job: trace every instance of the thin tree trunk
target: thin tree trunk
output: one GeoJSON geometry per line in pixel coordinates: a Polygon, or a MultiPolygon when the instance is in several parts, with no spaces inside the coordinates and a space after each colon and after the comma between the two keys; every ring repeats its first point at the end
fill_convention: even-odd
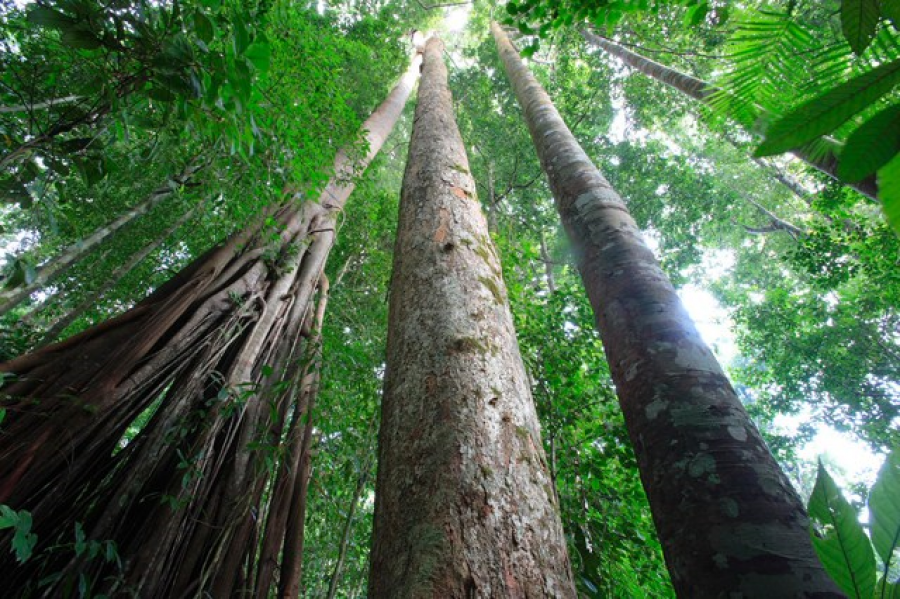
{"type": "MultiPolygon", "coordinates": [[[[46,131],[35,135],[0,157],[0,171],[4,170],[26,157],[30,153],[44,147],[59,136],[72,131],[81,126],[86,125],[90,126],[100,121],[109,113],[113,106],[108,97],[104,97],[95,101],[94,106],[84,113],[76,111],[63,111],[62,117],[72,117],[67,120],[59,120],[46,131]]],[[[124,98],[143,85],[146,80],[146,74],[124,76],[117,84],[113,92],[118,99],[124,98]]],[[[55,100],[51,100],[52,105],[58,106],[63,103],[55,100]]]]}
{"type": "Polygon", "coordinates": [[[540,437],[537,418],[514,333],[499,262],[478,203],[466,153],[455,122],[440,39],[432,38],[427,45],[403,188],[391,286],[385,384],[383,395],[369,595],[373,597],[576,597],[567,551],[540,437]]]}
{"type": "Polygon", "coordinates": [[[339,546],[338,557],[330,579],[326,599],[334,599],[340,582],[344,565],[357,507],[368,480],[371,461],[367,460],[364,465],[362,470],[359,475],[356,487],[349,506],[343,529],[339,546]]]}
{"type": "Polygon", "coordinates": [[[126,262],[114,269],[105,283],[85,297],[81,303],[53,322],[35,347],[37,349],[45,346],[55,341],[61,333],[87,310],[94,306],[96,302],[112,289],[127,275],[145,259],[158,248],[186,222],[191,218],[196,211],[196,204],[154,240],[136,253],[126,262]]]}
{"type": "Polygon", "coordinates": [[[0,106],[0,114],[6,113],[25,112],[32,112],[38,110],[43,110],[57,106],[70,104],[83,100],[83,96],[70,95],[30,104],[6,106],[0,106]]]}
{"type": "Polygon", "coordinates": [[[587,157],[555,109],[549,97],[527,69],[500,26],[491,25],[508,76],[522,109],[566,230],[575,248],[579,269],[594,312],[674,587],[682,597],[763,597],[775,593],[780,597],[842,597],[817,560],[810,541],[807,517],[802,504],[745,411],[723,371],[699,335],[672,286],[643,240],[623,201],[587,157]]]}
{"type": "Polygon", "coordinates": [[[0,316],[4,315],[32,294],[45,286],[54,278],[105,240],[140,216],[144,215],[164,200],[172,195],[176,189],[186,184],[204,166],[195,160],[178,174],[152,192],[145,199],[110,223],[98,229],[84,239],[66,248],[56,257],[42,265],[31,283],[0,292],[0,316]]]}
{"type": "MultiPolygon", "coordinates": [[[[669,68],[633,52],[622,46],[588,31],[582,31],[582,35],[590,44],[600,47],[626,64],[698,101],[708,103],[712,95],[721,89],[704,81],[669,68]]],[[[874,200],[878,200],[878,189],[876,177],[871,176],[861,181],[853,183],[843,181],[837,176],[839,160],[838,156],[840,147],[839,142],[824,135],[818,142],[827,144],[828,150],[824,153],[818,148],[813,148],[811,144],[792,150],[793,155],[823,173],[874,200]]],[[[764,132],[753,128],[752,124],[750,132],[760,135],[764,132]]],[[[763,107],[758,107],[761,113],[768,113],[763,107]]]]}
{"type": "MultiPolygon", "coordinates": [[[[327,256],[334,242],[336,218],[354,187],[354,176],[369,164],[398,118],[418,74],[418,59],[364,126],[369,143],[368,155],[353,159],[344,150],[335,158],[334,173],[317,201],[288,201],[282,208],[269,210],[260,222],[207,252],[125,314],[0,366],[0,371],[17,375],[3,388],[4,435],[0,435],[0,502],[32,512],[39,558],[14,567],[11,552],[0,552],[0,570],[11,573],[3,582],[13,588],[32,589],[43,572],[61,572],[62,576],[41,592],[60,594],[83,573],[95,582],[94,593],[124,585],[137,595],[151,597],[193,595],[213,590],[225,597],[253,579],[245,570],[256,525],[252,508],[260,504],[269,470],[266,459],[282,439],[285,407],[297,391],[296,360],[303,355],[309,328],[304,326],[327,256]],[[75,520],[81,522],[89,540],[115,540],[124,569],[117,571],[115,563],[43,549],[70,542],[75,520]],[[141,433],[117,454],[113,451],[133,420],[154,403],[159,405],[141,433]],[[274,251],[275,261],[262,259],[274,251]]],[[[9,532],[1,532],[0,544],[9,543],[9,532]]]]}
{"type": "Polygon", "coordinates": [[[783,231],[789,234],[792,238],[796,239],[804,234],[803,230],[789,222],[782,219],[745,194],[741,194],[740,197],[753,206],[769,220],[771,224],[763,228],[744,227],[749,233],[759,233],[766,232],[783,231]]]}
{"type": "Polygon", "coordinates": [[[540,258],[545,270],[545,276],[549,292],[552,294],[556,292],[556,287],[555,278],[553,272],[553,266],[546,243],[543,231],[540,232],[540,258]]]}
{"type": "MultiPolygon", "coordinates": [[[[278,596],[284,599],[293,599],[299,597],[301,588],[303,553],[305,534],[305,519],[309,484],[312,467],[312,419],[311,414],[306,421],[296,483],[291,502],[285,532],[281,576],[278,596]]],[[[308,396],[307,403],[311,411],[318,392],[319,381],[317,368],[317,374],[307,389],[308,396]]]]}

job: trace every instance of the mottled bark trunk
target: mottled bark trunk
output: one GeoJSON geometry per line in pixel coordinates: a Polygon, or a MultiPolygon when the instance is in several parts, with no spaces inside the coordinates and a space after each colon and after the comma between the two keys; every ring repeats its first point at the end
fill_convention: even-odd
{"type": "Polygon", "coordinates": [[[53,322],[35,347],[35,349],[45,346],[55,341],[66,329],[70,325],[86,311],[95,305],[97,301],[113,288],[127,275],[157,249],[186,222],[192,217],[196,210],[196,206],[190,209],[154,240],[136,253],[124,263],[113,270],[103,285],[87,295],[78,305],[53,322]]]}
{"type": "Polygon", "coordinates": [[[371,597],[432,597],[439,598],[500,597],[575,597],[575,593],[564,539],[540,437],[536,415],[516,341],[499,262],[478,203],[465,149],[455,122],[440,41],[432,38],[427,45],[403,189],[391,287],[385,387],[382,409],[370,584],[371,597]]]}
{"type": "Polygon", "coordinates": [[[619,196],[590,161],[500,27],[494,24],[493,31],[504,66],[520,103],[565,228],[573,244],[581,276],[591,302],[675,589],[683,597],[842,597],[817,560],[809,539],[807,516],[800,501],[749,418],[717,361],[700,337],[619,196]]]}
{"type": "Polygon", "coordinates": [[[31,283],[0,292],[0,316],[5,314],[36,291],[47,285],[51,280],[115,233],[139,217],[147,213],[164,200],[172,195],[176,189],[188,183],[203,166],[195,161],[165,183],[150,193],[148,197],[110,223],[98,229],[89,236],[65,249],[56,257],[42,265],[31,283]]]}
{"type": "MultiPolygon", "coordinates": [[[[303,326],[335,235],[336,218],[354,187],[353,178],[374,157],[399,116],[419,72],[416,62],[366,124],[369,155],[352,161],[343,150],[335,160],[335,173],[316,202],[292,203],[268,212],[270,225],[252,227],[205,254],[127,313],[64,341],[0,365],[0,371],[17,375],[3,389],[2,405],[8,414],[0,440],[0,502],[31,511],[39,541],[35,559],[15,567],[10,552],[0,552],[0,568],[12,589],[33,587],[41,571],[64,573],[46,592],[54,594],[84,573],[99,586],[124,583],[140,596],[178,596],[202,593],[214,587],[219,597],[250,581],[249,573],[233,571],[245,567],[257,525],[251,508],[259,504],[268,472],[266,458],[282,437],[286,411],[300,381],[294,364],[303,351],[309,327],[303,326]],[[115,573],[115,564],[62,552],[39,553],[55,543],[69,544],[75,520],[82,523],[89,539],[116,541],[125,570],[115,573]],[[112,454],[128,425],[155,401],[159,408],[137,438],[116,455],[112,454]],[[273,252],[276,260],[262,259],[273,252]]],[[[0,543],[10,542],[4,530],[0,543]]]]}
{"type": "MultiPolygon", "coordinates": [[[[601,48],[637,70],[699,101],[707,103],[712,95],[722,90],[706,82],[679,72],[633,52],[620,45],[588,31],[583,31],[582,35],[591,44],[601,48]]],[[[843,181],[837,176],[841,143],[829,137],[821,137],[816,148],[812,144],[791,150],[792,154],[810,166],[872,199],[878,200],[878,187],[876,178],[871,176],[861,181],[853,183],[843,181]],[[827,151],[822,151],[823,144],[827,147],[827,151]]],[[[765,131],[758,130],[754,122],[748,125],[752,133],[762,135],[765,131]]],[[[764,108],[758,107],[760,114],[768,114],[764,108]]]]}

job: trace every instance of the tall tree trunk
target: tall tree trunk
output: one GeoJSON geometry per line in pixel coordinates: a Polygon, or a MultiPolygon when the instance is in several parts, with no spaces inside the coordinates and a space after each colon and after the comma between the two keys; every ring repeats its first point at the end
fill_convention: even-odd
{"type": "Polygon", "coordinates": [[[575,597],[564,537],[540,439],[537,418],[515,337],[499,261],[478,203],[465,149],[455,122],[440,39],[432,38],[427,44],[412,137],[404,180],[391,286],[385,384],[382,411],[369,595],[373,597],[575,597]]]}
{"type": "MultiPolygon", "coordinates": [[[[722,90],[702,80],[679,72],[633,52],[616,43],[588,31],[582,31],[583,37],[591,44],[601,48],[633,68],[701,102],[708,103],[712,95],[722,90]]],[[[842,181],[837,174],[838,170],[840,143],[829,137],[823,136],[814,148],[812,144],[791,150],[792,154],[804,162],[834,179],[852,188],[874,200],[878,200],[878,188],[875,176],[871,176],[861,181],[853,183],[842,181]],[[821,148],[824,142],[828,150],[823,152],[821,148]]],[[[764,132],[754,128],[756,124],[750,124],[751,133],[760,134],[764,132]]],[[[761,107],[757,107],[763,114],[768,112],[761,107]]]]}
{"type": "Polygon", "coordinates": [[[172,195],[176,189],[188,183],[195,174],[201,169],[202,165],[195,160],[178,174],[152,192],[143,200],[110,223],[98,229],[84,239],[64,249],[59,255],[42,265],[31,283],[0,292],[0,316],[5,314],[36,291],[47,285],[51,280],[119,230],[140,216],[144,215],[164,200],[172,195]]]}
{"type": "Polygon", "coordinates": [[[801,503],[742,406],[723,371],[699,335],[672,286],[643,240],[625,205],[578,144],[547,95],[528,70],[499,25],[491,25],[504,66],[522,109],[568,236],[575,247],[579,269],[594,312],[673,583],[680,597],[762,597],[774,592],[779,597],[842,597],[815,557],[809,537],[807,516],[801,503]]]}
{"type": "MultiPolygon", "coordinates": [[[[354,187],[354,175],[370,163],[398,118],[418,74],[418,59],[365,125],[369,154],[353,160],[345,150],[338,153],[333,175],[317,202],[292,202],[267,212],[269,224],[258,223],[207,252],[127,313],[61,342],[0,365],[0,371],[16,375],[3,389],[2,404],[8,415],[0,441],[0,502],[31,511],[39,541],[34,558],[21,566],[12,565],[9,552],[0,553],[0,568],[11,588],[33,588],[41,571],[63,573],[46,591],[56,594],[83,574],[108,591],[124,584],[141,596],[180,596],[214,589],[223,597],[253,578],[243,571],[257,524],[252,509],[260,504],[270,468],[266,464],[284,434],[287,411],[302,382],[296,360],[303,356],[312,300],[335,237],[336,218],[354,187]],[[89,540],[116,540],[123,566],[57,551],[42,551],[56,544],[70,544],[74,521],[81,522],[89,540]],[[113,455],[125,431],[138,415],[156,406],[148,425],[124,449],[113,455]],[[262,258],[274,252],[275,261],[262,258]]],[[[5,532],[0,544],[10,542],[5,532]]]]}
{"type": "Polygon", "coordinates": [[[158,248],[186,222],[194,215],[198,206],[195,205],[187,211],[159,236],[133,255],[124,263],[115,268],[110,274],[105,283],[86,296],[81,303],[64,314],[52,323],[37,345],[35,349],[45,346],[53,342],[79,317],[114,287],[127,275],[145,259],[158,248]]]}

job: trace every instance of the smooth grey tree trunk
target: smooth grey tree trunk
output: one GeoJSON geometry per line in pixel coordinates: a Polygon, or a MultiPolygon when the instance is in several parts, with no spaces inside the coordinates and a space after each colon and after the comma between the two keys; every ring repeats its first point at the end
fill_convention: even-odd
{"type": "Polygon", "coordinates": [[[520,104],[563,223],[576,253],[578,266],[594,312],[673,584],[680,597],[724,598],[793,597],[837,598],[843,596],[825,573],[811,546],[806,511],[734,392],[724,372],[700,336],[669,281],[643,240],[623,201],[589,159],[500,27],[491,25],[504,66],[520,104]]]}
{"type": "Polygon", "coordinates": [[[397,597],[471,598],[476,597],[576,597],[559,515],[542,445],[536,414],[514,332],[499,261],[477,199],[465,149],[455,122],[440,39],[428,41],[403,186],[391,288],[385,386],[382,411],[369,595],[374,598],[397,597]]]}

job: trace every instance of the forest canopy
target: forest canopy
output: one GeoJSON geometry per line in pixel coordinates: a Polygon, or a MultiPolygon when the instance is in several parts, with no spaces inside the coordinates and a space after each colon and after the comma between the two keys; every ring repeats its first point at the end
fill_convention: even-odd
{"type": "MultiPolygon", "coordinates": [[[[445,547],[468,544],[466,510],[483,515],[546,513],[513,533],[524,556],[533,530],[546,530],[547,548],[534,563],[587,597],[707,596],[745,583],[764,560],[709,562],[706,581],[675,550],[715,553],[713,533],[676,527],[677,511],[764,529],[732,496],[765,497],[817,561],[822,588],[853,597],[900,597],[900,93],[900,2],[893,0],[516,0],[501,2],[147,0],[0,0],[0,559],[2,596],[381,596],[393,543],[408,542],[424,565],[404,593],[439,596],[445,547]],[[492,372],[457,383],[488,413],[445,399],[440,382],[423,375],[420,392],[404,396],[416,362],[435,354],[463,381],[469,366],[492,372]],[[438,509],[458,510],[463,533],[429,523],[397,539],[382,524],[415,517],[430,494],[438,509]],[[447,431],[489,423],[497,403],[511,432],[492,448],[447,431]],[[433,208],[436,231],[418,232],[434,185],[475,207],[465,214],[433,208]],[[711,402],[702,419],[665,397],[667,375],[680,379],[676,400],[711,402]],[[743,442],[744,474],[729,472],[708,456],[736,449],[743,442]],[[421,497],[395,485],[433,474],[421,497]],[[447,333],[449,350],[406,343],[447,333]],[[646,308],[626,303],[646,278],[646,308]],[[432,442],[447,446],[420,461],[414,452],[432,442]],[[749,482],[716,495],[720,478],[749,482]],[[456,331],[470,317],[480,335],[456,331]],[[661,471],[669,446],[675,469],[661,471]]],[[[464,592],[491,597],[474,559],[464,592]]],[[[528,578],[522,569],[501,579],[507,591],[528,578]]]]}

